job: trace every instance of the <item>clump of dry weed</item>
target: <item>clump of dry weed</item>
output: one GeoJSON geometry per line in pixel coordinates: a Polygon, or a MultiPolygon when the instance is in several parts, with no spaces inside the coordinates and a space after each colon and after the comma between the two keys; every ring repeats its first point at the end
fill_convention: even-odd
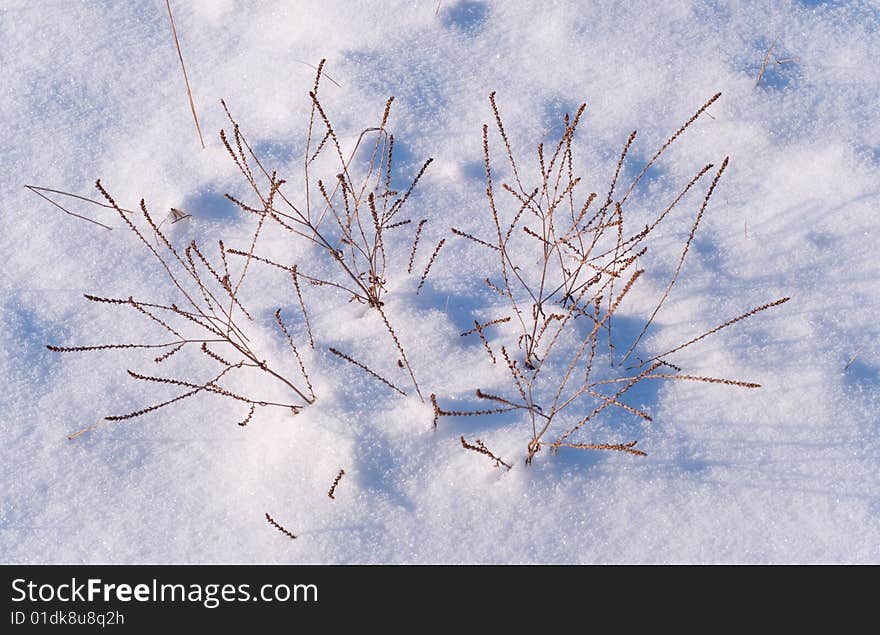
{"type": "Polygon", "coordinates": [[[443,416],[477,416],[509,412],[526,413],[531,426],[526,455],[529,463],[542,448],[608,450],[644,455],[632,442],[590,443],[575,441],[573,436],[609,407],[649,422],[650,415],[622,401],[628,391],[641,382],[660,379],[719,383],[746,388],[760,387],[753,382],[684,374],[665,358],[724,328],[787,301],[788,297],[758,306],[670,350],[628,367],[629,375],[610,379],[596,378],[598,358],[607,354],[609,368],[623,368],[661,309],[681,271],[696,232],[729,161],[725,157],[719,166],[705,165],[649,223],[626,229],[627,203],[636,186],[667,148],[720,97],[718,93],[701,106],[658,150],[622,193],[618,181],[637,132],[631,132],[625,143],[606,194],[600,197],[595,191],[576,196],[583,179],[575,175],[573,139],[586,107],[582,104],[573,116],[565,115],[563,134],[553,147],[537,146],[537,184],[526,187],[493,93],[488,98],[513,181],[496,186],[488,125],[482,126],[487,206],[494,234],[483,238],[465,229],[451,228],[454,234],[496,254],[498,265],[493,275],[485,279],[486,286],[498,294],[508,306],[509,314],[482,324],[461,335],[477,334],[493,364],[499,361],[486,334],[490,328],[501,332],[496,340],[516,341],[516,350],[496,345],[509,372],[510,394],[497,396],[478,389],[475,395],[500,407],[471,411],[444,411],[432,394],[435,420],[443,416]],[[613,317],[645,271],[638,264],[648,248],[645,239],[710,172],[711,177],[670,280],[638,335],[620,347],[615,339],[613,317]],[[661,366],[673,369],[673,373],[658,372],[661,366]],[[575,418],[562,421],[567,413],[577,413],[575,418]]]}

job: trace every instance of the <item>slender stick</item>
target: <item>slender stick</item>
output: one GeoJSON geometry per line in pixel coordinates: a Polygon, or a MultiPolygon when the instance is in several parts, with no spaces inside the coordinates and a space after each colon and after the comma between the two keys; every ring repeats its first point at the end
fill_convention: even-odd
{"type": "Polygon", "coordinates": [[[166,5],[171,27],[185,82],[189,102],[202,149],[206,147],[202,136],[190,85],[178,38],[171,8],[170,0],[166,0],[166,5]]]}

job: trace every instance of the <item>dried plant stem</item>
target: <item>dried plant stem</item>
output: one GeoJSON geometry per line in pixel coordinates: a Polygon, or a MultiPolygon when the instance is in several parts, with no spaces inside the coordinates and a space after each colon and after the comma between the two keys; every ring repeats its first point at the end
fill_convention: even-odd
{"type": "Polygon", "coordinates": [[[460,438],[460,443],[464,448],[484,455],[492,459],[496,468],[502,466],[506,467],[508,471],[513,467],[504,461],[489,450],[480,439],[476,439],[473,444],[467,442],[462,434],[460,438]]]}
{"type": "Polygon", "coordinates": [[[188,98],[198,135],[202,149],[205,149],[205,144],[202,136],[190,85],[178,38],[171,8],[170,0],[166,0],[166,6],[176,48],[179,58],[186,87],[188,98]]]}
{"type": "Polygon", "coordinates": [[[575,443],[556,443],[548,445],[556,451],[562,447],[591,450],[604,450],[617,451],[639,456],[647,456],[647,453],[634,448],[638,441],[631,441],[633,442],[618,444],[597,444],[575,443]]]}
{"type": "Polygon", "coordinates": [[[294,265],[291,269],[291,274],[297,297],[302,313],[309,339],[310,346],[314,349],[315,345],[310,322],[304,301],[303,300],[302,294],[298,279],[297,265],[294,265]]]}
{"type": "MultiPolygon", "coordinates": [[[[225,276],[221,277],[193,240],[182,255],[154,221],[144,201],[140,202],[140,214],[147,227],[142,231],[99,182],[95,184],[111,208],[116,210],[123,222],[161,265],[172,287],[189,303],[191,310],[180,309],[175,303],[165,304],[142,301],[130,296],[125,300],[86,294],[86,299],[99,304],[130,307],[174,337],[173,341],[157,344],[131,342],[65,347],[48,345],[49,350],[60,352],[86,352],[107,350],[168,349],[153,359],[154,363],[161,363],[193,344],[199,345],[201,352],[223,366],[222,370],[209,381],[156,377],[129,371],[129,375],[137,380],[183,387],[188,389],[174,397],[125,414],[105,417],[105,421],[122,421],[142,416],[201,393],[207,393],[246,403],[250,406],[250,412],[241,423],[246,425],[251,419],[257,406],[278,406],[297,412],[305,405],[314,402],[314,393],[310,398],[292,382],[277,372],[251,348],[250,339],[236,322],[237,316],[232,310],[236,307],[250,320],[251,316],[235,296],[237,288],[231,288],[222,242],[220,248],[225,276]],[[217,382],[233,369],[257,370],[266,373],[292,390],[303,402],[285,403],[271,402],[242,395],[220,386],[217,382]],[[208,348],[209,343],[226,347],[242,358],[236,363],[230,363],[222,356],[208,348]],[[230,297],[229,310],[225,310],[209,284],[218,287],[230,297]],[[197,262],[212,274],[208,277],[200,275],[197,262]],[[144,231],[152,232],[155,242],[149,241],[144,231]],[[188,333],[198,327],[198,336],[188,333]]],[[[246,267],[237,284],[243,283],[246,267]]],[[[259,224],[254,235],[254,242],[259,232],[259,224]]]]}
{"type": "Polygon", "coordinates": [[[482,240],[466,232],[460,230],[452,226],[451,230],[454,234],[468,239],[476,243],[494,250],[498,250],[499,247],[482,240]]]}
{"type": "Polygon", "coordinates": [[[522,408],[520,406],[513,406],[505,408],[488,409],[469,411],[461,411],[455,410],[449,411],[441,409],[436,402],[436,396],[432,403],[435,407],[435,415],[440,416],[460,417],[467,416],[479,416],[503,413],[522,408]]]}
{"type": "Polygon", "coordinates": [[[29,185],[23,186],[33,193],[47,201],[65,213],[69,215],[96,225],[108,230],[114,229],[108,225],[69,210],[54,200],[42,193],[45,191],[63,195],[83,200],[102,207],[110,208],[110,206],[88,198],[58,190],[29,185]]]}
{"type": "Polygon", "coordinates": [[[704,198],[686,241],[678,263],[670,280],[655,308],[631,346],[627,351],[624,356],[621,363],[624,363],[632,353],[647,331],[669,294],[679,275],[701,220],[716,186],[725,170],[728,164],[729,157],[725,157],[708,190],[704,198]]]}
{"type": "Polygon", "coordinates": [[[722,93],[719,92],[714,95],[697,110],[685,124],[684,124],[668,139],[648,162],[634,180],[620,201],[621,205],[625,202],[643,176],[654,163],[673,142],[680,136],[716,101],[721,97],[722,93]]]}
{"type": "Polygon", "coordinates": [[[237,424],[242,427],[246,427],[251,420],[254,414],[256,405],[252,403],[250,407],[249,411],[245,418],[240,422],[237,424]]]}
{"type": "Polygon", "coordinates": [[[295,535],[280,524],[268,513],[265,513],[265,517],[268,523],[280,532],[285,535],[291,539],[295,539],[298,537],[295,535]]]}
{"type": "Polygon", "coordinates": [[[280,308],[276,310],[275,315],[276,321],[286,338],[291,349],[295,356],[300,367],[301,372],[309,390],[310,396],[313,402],[317,399],[308,374],[299,352],[294,344],[286,326],[281,317],[281,310],[280,308]]]}
{"type": "Polygon", "coordinates": [[[361,362],[360,362],[332,347],[327,348],[331,353],[360,368],[366,372],[366,373],[402,395],[406,396],[405,392],[361,362]]]}
{"type": "Polygon", "coordinates": [[[404,349],[397,335],[391,325],[384,311],[381,307],[375,307],[378,311],[385,325],[386,329],[390,335],[398,351],[410,377],[417,394],[422,402],[424,401],[421,391],[411,366],[408,360],[404,349]]]}
{"type": "Polygon", "coordinates": [[[427,220],[428,219],[424,219],[419,222],[415,233],[413,242],[410,254],[409,262],[407,270],[408,273],[412,273],[415,255],[418,247],[420,235],[423,227],[427,220]]]}
{"type": "Polygon", "coordinates": [[[335,492],[338,485],[340,481],[345,474],[345,469],[340,469],[331,486],[328,492],[328,497],[331,499],[335,499],[335,492]]]}
{"type": "MultiPolygon", "coordinates": [[[[635,130],[628,136],[617,161],[606,195],[598,209],[593,206],[597,193],[587,193],[582,204],[576,204],[575,195],[581,180],[574,172],[572,139],[586,105],[582,104],[574,115],[564,114],[562,135],[551,146],[537,145],[537,186],[529,194],[493,92],[488,98],[515,185],[500,184],[516,203],[505,218],[493,182],[493,156],[489,150],[488,124],[483,126],[483,150],[486,179],[487,210],[498,240],[494,244],[465,229],[453,228],[453,233],[483,247],[499,251],[499,267],[496,271],[497,286],[488,276],[485,284],[507,302],[512,310],[506,335],[514,337],[520,352],[514,358],[503,345],[500,349],[519,400],[478,391],[477,396],[528,414],[532,429],[526,460],[528,464],[541,448],[609,449],[642,456],[631,444],[576,443],[568,438],[610,407],[651,422],[651,415],[621,401],[620,397],[641,381],[649,379],[672,379],[716,383],[751,388],[758,386],[751,382],[684,374],[679,367],[669,363],[664,357],[770,305],[754,310],[646,362],[639,359],[641,371],[635,376],[595,381],[599,336],[608,343],[608,368],[616,367],[616,331],[611,325],[621,305],[645,269],[635,265],[649,248],[642,244],[712,167],[712,163],[701,168],[654,219],[635,231],[625,232],[625,203],[652,165],[721,95],[712,96],[662,144],[620,195],[617,186],[636,138],[635,130]],[[543,440],[562,411],[584,409],[575,424],[555,433],[558,438],[552,444],[543,440]],[[609,396],[594,389],[598,385],[617,382],[623,386],[609,396]],[[663,364],[678,374],[653,373],[663,364]]],[[[672,277],[642,329],[622,358],[630,357],[653,322],[679,276],[698,227],[729,161],[725,159],[709,184],[672,277]]],[[[500,410],[452,413],[442,410],[432,396],[435,420],[448,414],[492,414],[500,410]]],[[[461,334],[477,333],[494,359],[478,321],[475,328],[461,334]]]]}
{"type": "Polygon", "coordinates": [[[495,356],[491,349],[487,340],[483,333],[482,328],[479,322],[475,320],[474,322],[476,331],[488,354],[493,364],[495,364],[496,360],[495,356]]]}
{"type": "Polygon", "coordinates": [[[445,243],[445,238],[439,241],[431,256],[421,277],[416,293],[418,295],[426,280],[431,268],[434,263],[437,256],[445,243]]]}
{"type": "Polygon", "coordinates": [[[767,50],[764,57],[758,74],[756,79],[755,86],[756,87],[759,85],[764,75],[770,58],[773,50],[778,42],[778,37],[770,46],[767,50]]]}
{"type": "Polygon", "coordinates": [[[784,297],[777,300],[760,306],[729,320],[714,328],[670,350],[642,362],[640,366],[658,359],[666,357],[671,354],[679,351],[727,327],[767,309],[778,306],[790,300],[790,297],[784,297]]]}
{"type": "Polygon", "coordinates": [[[476,325],[475,328],[469,330],[461,333],[460,336],[464,337],[471,334],[476,333],[481,330],[484,330],[489,327],[492,326],[509,322],[511,318],[508,316],[501,318],[484,323],[475,322],[476,325]]]}

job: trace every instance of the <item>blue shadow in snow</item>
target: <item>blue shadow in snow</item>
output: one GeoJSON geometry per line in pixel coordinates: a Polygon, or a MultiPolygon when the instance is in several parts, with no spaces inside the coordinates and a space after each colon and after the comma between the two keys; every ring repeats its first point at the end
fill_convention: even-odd
{"type": "Polygon", "coordinates": [[[880,369],[856,358],[847,368],[844,372],[844,380],[846,384],[852,388],[859,388],[864,389],[868,388],[875,389],[880,388],[880,369]]]}
{"type": "MultiPolygon", "coordinates": [[[[655,152],[655,148],[645,148],[650,154],[643,155],[630,149],[622,167],[615,190],[616,194],[615,198],[621,197],[629,188],[634,179],[639,175],[655,152]]],[[[650,196],[648,190],[652,185],[666,177],[667,173],[662,166],[663,156],[649,167],[634,189],[631,197],[650,196]]],[[[620,146],[615,161],[619,158],[619,154],[624,146],[620,146]]],[[[624,209],[625,226],[626,228],[626,209],[624,209]]],[[[613,172],[609,176],[609,184],[612,176],[613,172]]],[[[638,137],[634,144],[638,143],[638,137]]]]}
{"type": "MultiPolygon", "coordinates": [[[[615,366],[610,365],[608,350],[608,336],[605,330],[600,332],[590,381],[625,378],[637,375],[642,369],[633,368],[641,359],[652,356],[637,347],[624,365],[620,360],[644,327],[644,318],[615,316],[612,323],[612,335],[615,346],[615,366]]],[[[589,424],[570,438],[572,442],[618,443],[641,438],[646,423],[643,419],[616,406],[610,406],[596,418],[595,424],[589,424]],[[597,436],[590,432],[598,429],[597,436]]],[[[528,413],[512,411],[476,417],[462,416],[440,418],[441,425],[453,436],[475,434],[482,430],[520,425],[524,431],[530,428],[528,413]]],[[[444,306],[445,296],[428,293],[423,300],[425,307],[444,310],[459,332],[470,330],[478,310],[486,306],[485,298],[451,298],[449,306],[444,306]]],[[[650,416],[656,411],[663,380],[640,380],[617,399],[622,403],[645,412],[650,416]]],[[[562,465],[576,466],[580,469],[587,468],[608,458],[612,452],[560,449],[558,457],[562,465]]],[[[440,400],[440,408],[449,411],[469,411],[499,408],[497,403],[477,398],[474,393],[466,393],[455,399],[440,400]]],[[[596,397],[585,395],[570,406],[566,412],[578,418],[585,416],[602,402],[596,397]]],[[[613,395],[627,384],[623,382],[600,385],[595,388],[596,392],[609,396],[613,395]]],[[[493,394],[520,401],[512,384],[505,389],[488,390],[493,394]]],[[[584,318],[576,321],[580,335],[584,338],[592,329],[592,323],[584,318]]],[[[546,438],[552,440],[564,430],[564,424],[555,421],[546,438]]],[[[476,335],[461,339],[463,347],[483,347],[476,335]]],[[[551,387],[544,391],[544,397],[552,401],[554,389],[551,387]]],[[[516,350],[510,352],[515,359],[521,359],[522,351],[516,350]]],[[[661,367],[661,373],[675,373],[672,368],[661,367]]],[[[475,376],[473,389],[480,387],[479,378],[475,376]]],[[[536,402],[541,404],[541,395],[536,402]]]]}
{"type": "Polygon", "coordinates": [[[2,327],[13,344],[15,358],[19,367],[31,385],[47,383],[52,369],[61,361],[62,353],[53,352],[46,349],[47,344],[62,346],[68,345],[62,328],[54,323],[47,323],[40,320],[31,308],[15,303],[7,303],[3,309],[2,327]]]}
{"type": "Polygon", "coordinates": [[[880,165],[880,146],[876,147],[867,146],[863,146],[862,151],[867,157],[869,161],[876,165],[880,165]]]}
{"type": "Polygon", "coordinates": [[[486,173],[485,166],[482,160],[475,160],[473,161],[468,161],[462,164],[461,169],[462,175],[469,181],[485,184],[486,180],[486,173]]]}
{"type": "MultiPolygon", "coordinates": [[[[403,106],[410,110],[417,119],[424,118],[434,121],[443,109],[445,103],[444,92],[432,67],[405,48],[392,64],[383,54],[370,51],[351,51],[346,55],[356,71],[356,82],[366,90],[378,95],[394,95],[397,106],[392,110],[392,120],[390,126],[394,130],[393,112],[403,106]],[[418,77],[418,81],[413,81],[413,77],[418,77]]],[[[381,118],[381,110],[373,114],[369,113],[365,120],[376,126],[381,118]]]]}
{"type": "Polygon", "coordinates": [[[381,498],[385,499],[409,512],[413,511],[415,507],[411,499],[405,492],[401,483],[404,479],[389,466],[397,466],[401,464],[401,457],[395,455],[387,441],[377,434],[373,433],[371,426],[362,426],[369,429],[359,434],[355,459],[358,466],[358,477],[366,488],[374,492],[381,498]]]}
{"type": "Polygon", "coordinates": [[[183,210],[199,219],[224,222],[240,220],[242,212],[237,206],[220,193],[213,191],[204,191],[186,199],[183,205],[183,210]]]}
{"type": "Polygon", "coordinates": [[[764,74],[758,87],[771,90],[780,91],[794,85],[799,77],[796,61],[790,61],[783,64],[778,64],[772,59],[768,63],[764,74]]]}
{"type": "MultiPolygon", "coordinates": [[[[391,177],[390,186],[392,190],[398,192],[398,196],[402,196],[411,185],[416,175],[428,157],[417,157],[407,143],[395,136],[392,154],[391,177]]],[[[364,136],[354,160],[355,165],[365,173],[368,168],[376,146],[376,135],[372,133],[364,136]]],[[[383,141],[379,145],[374,164],[374,170],[371,184],[378,184],[377,192],[384,191],[385,173],[387,166],[387,143],[383,141]]],[[[421,188],[417,185],[413,191],[413,195],[417,194],[421,188]]],[[[393,203],[394,197],[388,203],[393,203]]]]}
{"type": "MultiPolygon", "coordinates": [[[[643,368],[633,368],[644,357],[651,357],[648,353],[636,348],[624,365],[620,360],[645,325],[643,319],[616,315],[612,322],[612,334],[615,347],[615,366],[609,364],[607,332],[601,331],[599,338],[590,381],[635,377],[643,368]]],[[[646,424],[653,427],[658,425],[657,421],[650,423],[616,406],[610,406],[568,439],[571,443],[625,443],[642,438],[646,424]]],[[[656,412],[663,380],[642,379],[617,398],[618,401],[653,416],[656,412]]],[[[561,448],[553,459],[561,467],[571,467],[580,470],[588,469],[621,454],[614,451],[561,448]]],[[[602,402],[593,396],[586,396],[573,405],[569,412],[579,417],[585,416],[602,402]]],[[[596,392],[611,396],[626,386],[626,382],[601,385],[595,388],[596,392]]],[[[555,425],[547,440],[553,440],[565,426],[555,425]]],[[[674,373],[674,369],[662,367],[655,372],[674,373]]],[[[592,328],[585,320],[582,328],[592,328]]]]}
{"type": "Polygon", "coordinates": [[[830,6],[840,6],[841,2],[838,0],[798,0],[798,3],[806,7],[810,8],[814,8],[830,6]]]}
{"type": "Polygon", "coordinates": [[[441,22],[445,28],[458,30],[469,35],[476,35],[483,29],[489,16],[489,8],[487,3],[474,0],[463,0],[441,10],[441,22]]]}
{"type": "MultiPolygon", "coordinates": [[[[699,259],[701,265],[708,268],[715,273],[724,275],[722,255],[717,245],[707,231],[700,234],[699,229],[692,243],[690,248],[699,259]]],[[[684,267],[688,264],[686,259],[684,267]]]]}
{"type": "Polygon", "coordinates": [[[778,41],[774,44],[772,40],[762,39],[755,42],[754,49],[762,52],[760,58],[746,68],[739,69],[745,73],[756,78],[764,61],[764,55],[770,46],[774,45],[757,88],[767,91],[780,91],[795,86],[801,77],[800,65],[795,56],[788,54],[782,47],[782,43],[778,41]],[[777,61],[786,60],[782,64],[777,61]]]}
{"type": "MultiPolygon", "coordinates": [[[[642,359],[651,358],[650,351],[644,351],[640,343],[633,351],[625,363],[621,364],[622,358],[636,339],[644,326],[645,322],[644,318],[636,318],[615,314],[611,322],[611,332],[615,350],[614,356],[615,366],[611,367],[608,363],[607,332],[603,331],[600,336],[596,354],[599,364],[594,366],[593,376],[598,380],[635,376],[643,369],[632,368],[642,359]]],[[[620,396],[620,401],[651,414],[651,410],[656,407],[662,382],[658,380],[641,380],[620,396]]],[[[622,388],[626,384],[610,385],[612,389],[604,390],[605,394],[612,394],[622,388]]],[[[661,367],[663,373],[672,373],[674,369],[661,367]]],[[[612,409],[617,413],[621,413],[620,409],[612,409]]],[[[649,330],[644,337],[651,335],[649,330]]]]}
{"type": "Polygon", "coordinates": [[[254,152],[268,172],[270,172],[283,164],[285,164],[296,158],[301,158],[302,152],[297,150],[293,144],[280,141],[274,141],[264,140],[255,143],[253,146],[254,152]]]}
{"type": "MultiPolygon", "coordinates": [[[[468,331],[474,328],[474,320],[479,319],[483,321],[487,319],[495,319],[485,317],[485,309],[498,299],[498,295],[488,291],[472,296],[457,295],[453,293],[437,292],[431,286],[430,276],[421,291],[415,299],[420,310],[433,309],[445,313],[455,326],[456,331],[460,333],[468,331]]],[[[498,318],[510,311],[507,309],[502,309],[498,318]]]]}

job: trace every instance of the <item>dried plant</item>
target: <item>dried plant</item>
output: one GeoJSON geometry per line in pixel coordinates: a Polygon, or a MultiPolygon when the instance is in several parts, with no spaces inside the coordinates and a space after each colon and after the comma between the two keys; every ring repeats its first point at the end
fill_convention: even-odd
{"type": "Polygon", "coordinates": [[[419,294],[426,281],[432,267],[440,251],[445,243],[446,238],[442,238],[439,242],[432,253],[421,277],[417,289],[416,294],[419,294]]]}
{"type": "MultiPolygon", "coordinates": [[[[85,298],[106,307],[130,309],[151,322],[167,341],[155,343],[133,342],[63,346],[48,345],[49,350],[56,352],[91,352],[118,349],[143,349],[161,353],[152,360],[158,365],[185,350],[212,361],[199,365],[198,377],[168,377],[128,371],[129,376],[139,381],[183,388],[176,396],[125,414],[106,416],[104,421],[122,421],[142,416],[199,394],[210,394],[243,404],[249,409],[239,425],[245,426],[251,421],[256,408],[274,407],[296,412],[315,401],[315,396],[298,354],[297,358],[308,389],[303,387],[280,373],[259,354],[249,333],[253,319],[237,294],[247,274],[247,267],[243,268],[234,284],[226,265],[223,244],[219,243],[224,275],[220,274],[196,242],[192,242],[182,250],[174,245],[155,222],[142,199],[138,216],[120,207],[99,180],[96,187],[112,209],[116,211],[129,230],[157,261],[165,275],[168,290],[177,300],[162,302],[130,295],[126,298],[112,298],[89,294],[85,298]],[[292,394],[289,401],[277,402],[233,392],[219,382],[245,371],[260,373],[279,383],[292,394]]],[[[278,322],[287,334],[278,314],[278,322]]],[[[83,430],[70,436],[78,436],[83,430]]]]}
{"type": "MultiPolygon", "coordinates": [[[[488,98],[511,178],[497,187],[498,160],[490,150],[489,125],[482,128],[487,204],[492,236],[454,226],[450,232],[496,259],[497,267],[484,284],[502,299],[505,309],[478,320],[461,337],[477,336],[491,363],[503,367],[510,382],[502,395],[476,389],[475,396],[489,407],[469,410],[445,409],[430,392],[435,429],[441,417],[477,417],[514,413],[529,421],[526,464],[542,449],[606,450],[644,457],[636,442],[580,440],[585,429],[609,409],[650,423],[651,415],[625,401],[635,385],[651,380],[688,381],[758,389],[754,382],[688,373],[667,358],[734,324],[788,301],[787,297],[755,307],[660,354],[629,362],[673,290],[714,192],[729,163],[704,165],[648,223],[633,221],[628,202],[638,184],[664,152],[720,97],[716,94],[664,142],[625,189],[618,186],[637,133],[628,134],[605,195],[579,192],[584,179],[575,175],[573,140],[586,106],[563,118],[563,131],[557,143],[537,146],[537,180],[527,188],[493,92],[488,98]],[[640,265],[652,233],[704,179],[709,180],[672,274],[638,334],[620,346],[613,319],[645,271],[640,265]]],[[[238,425],[247,428],[260,408],[280,408],[297,413],[318,398],[299,349],[279,307],[274,313],[275,324],[288,344],[300,376],[291,380],[255,348],[256,313],[247,309],[242,291],[252,267],[269,267],[289,278],[289,292],[311,349],[319,343],[307,306],[309,286],[366,306],[383,323],[389,364],[405,371],[412,386],[399,387],[375,361],[366,363],[332,345],[327,351],[399,394],[423,396],[401,337],[393,326],[386,301],[392,275],[409,275],[416,295],[421,292],[448,238],[441,236],[430,254],[418,251],[428,219],[406,218],[407,203],[432,160],[428,158],[402,191],[393,190],[394,138],[387,129],[394,97],[388,99],[377,125],[362,130],[351,148],[346,151],[318,94],[325,67],[320,61],[312,89],[300,187],[290,194],[287,181],[263,164],[223,101],[231,129],[220,133],[221,141],[248,186],[246,196],[225,195],[254,223],[248,243],[231,248],[219,240],[215,257],[193,240],[184,248],[174,245],[161,228],[189,217],[175,208],[157,225],[142,199],[138,212],[120,207],[98,180],[102,201],[38,186],[25,186],[68,214],[111,230],[111,226],[65,208],[49,194],[74,198],[114,213],[161,267],[170,301],[133,294],[120,298],[86,295],[86,299],[110,310],[130,310],[149,321],[164,339],[47,347],[55,352],[90,352],[120,349],[147,353],[157,366],[179,355],[195,355],[201,363],[187,366],[193,375],[173,377],[129,370],[132,380],[174,389],[176,393],[130,412],[105,417],[105,421],[131,420],[198,395],[212,395],[239,405],[238,425]],[[285,401],[268,401],[230,384],[245,372],[269,379],[289,394],[285,401]],[[261,252],[260,243],[270,230],[297,242],[300,262],[282,262],[261,252]]],[[[461,447],[489,458],[495,467],[512,468],[479,439],[469,443],[461,434],[461,447]]],[[[297,537],[265,513],[267,522],[293,540],[297,537]]],[[[345,471],[340,469],[327,494],[332,500],[345,471]]],[[[71,439],[96,426],[71,434],[71,439]]]]}
{"type": "MultiPolygon", "coordinates": [[[[332,278],[323,278],[305,272],[296,264],[283,264],[255,253],[256,236],[249,250],[229,249],[227,253],[288,271],[292,277],[312,346],[314,341],[299,283],[303,279],[313,285],[343,292],[348,300],[363,303],[378,312],[391,340],[394,360],[400,359],[419,398],[421,391],[400,339],[389,319],[383,298],[388,289],[388,279],[393,265],[404,266],[388,252],[388,233],[412,223],[412,219],[401,219],[407,201],[433,159],[426,160],[404,192],[391,189],[395,138],[386,130],[394,97],[388,99],[378,125],[361,131],[350,153],[345,152],[318,93],[324,65],[323,59],[319,64],[313,89],[309,94],[311,106],[303,163],[302,201],[294,203],[274,176],[267,171],[224,104],[232,129],[231,135],[220,133],[225,147],[258,200],[259,205],[250,205],[228,194],[228,198],[246,213],[262,215],[282,232],[323,254],[334,267],[337,275],[332,278]],[[332,181],[315,177],[316,161],[325,155],[330,155],[337,169],[332,181]],[[357,161],[359,150],[371,140],[365,167],[357,161]]],[[[421,220],[416,228],[406,273],[412,273],[418,241],[426,220],[421,220]]],[[[420,289],[444,240],[440,240],[420,279],[420,289]]]]}
{"type": "MultiPolygon", "coordinates": [[[[135,418],[199,394],[212,394],[243,403],[247,410],[239,420],[242,427],[251,422],[257,407],[284,407],[296,412],[315,401],[316,395],[301,356],[278,308],[274,317],[296,360],[305,386],[282,375],[254,349],[248,330],[254,319],[241,300],[241,289],[254,262],[283,269],[290,277],[310,346],[315,348],[315,337],[300,282],[344,292],[349,301],[362,302],[377,312],[388,335],[388,344],[394,363],[407,371],[417,396],[422,395],[400,337],[390,321],[383,299],[390,265],[404,266],[404,260],[389,257],[387,233],[405,227],[413,220],[401,218],[408,199],[432,160],[428,158],[404,192],[391,190],[395,138],[386,130],[393,98],[388,99],[379,125],[362,131],[347,158],[318,95],[324,64],[321,60],[310,95],[311,107],[303,166],[304,184],[303,204],[296,206],[283,190],[285,181],[265,168],[223,102],[232,130],[219,133],[223,144],[257,199],[252,205],[227,193],[227,197],[256,222],[248,245],[237,249],[218,242],[219,261],[211,262],[206,251],[194,241],[184,249],[174,246],[162,230],[164,222],[175,223],[189,216],[174,208],[158,225],[142,200],[139,213],[120,207],[98,181],[97,186],[104,201],[37,186],[26,187],[66,213],[112,230],[109,225],[69,210],[49,195],[67,196],[115,212],[163,268],[170,290],[179,297],[175,302],[161,303],[134,295],[120,299],[86,295],[91,302],[130,307],[172,337],[165,343],[128,342],[80,346],[48,346],[55,352],[80,352],[116,349],[157,349],[153,359],[158,365],[183,351],[194,349],[210,362],[198,371],[199,377],[160,377],[130,371],[132,379],[187,389],[169,399],[120,415],[105,418],[110,421],[135,418]],[[256,254],[260,239],[271,226],[314,247],[334,264],[339,277],[328,279],[306,273],[296,264],[282,264],[256,254]],[[231,391],[217,382],[247,370],[267,374],[291,390],[295,398],[282,404],[231,391]],[[339,163],[332,187],[312,175],[314,164],[325,153],[339,163]],[[366,168],[356,165],[355,156],[368,138],[373,142],[366,168]],[[238,271],[231,273],[229,255],[240,259],[238,271]]],[[[331,347],[331,351],[403,395],[407,393],[359,361],[331,347]]],[[[427,220],[419,221],[409,257],[408,274],[412,271],[418,239],[427,220]]],[[[441,247],[442,239],[428,262],[418,284],[420,290],[441,247]]]]}
{"type": "MultiPolygon", "coordinates": [[[[91,198],[60,190],[32,185],[25,185],[24,187],[33,193],[47,201],[68,215],[112,231],[112,227],[106,224],[84,215],[70,210],[48,195],[53,194],[70,198],[79,201],[86,202],[97,207],[111,210],[115,209],[108,204],[91,198]]],[[[130,210],[120,208],[124,213],[135,214],[130,210]]]]}
{"type": "Polygon", "coordinates": [[[331,486],[328,492],[328,497],[331,499],[335,499],[335,492],[340,481],[345,474],[345,469],[340,469],[331,486]]]}
{"type": "Polygon", "coordinates": [[[508,213],[497,195],[488,125],[482,127],[488,213],[495,236],[483,238],[468,230],[454,227],[451,232],[496,255],[499,264],[494,279],[484,280],[509,305],[510,315],[482,324],[475,321],[475,328],[461,335],[477,334],[493,362],[497,360],[484,331],[488,325],[496,326],[497,340],[515,341],[519,351],[514,355],[503,344],[499,349],[509,372],[512,396],[496,396],[477,389],[477,398],[501,404],[498,408],[469,411],[444,411],[432,394],[435,422],[441,416],[475,416],[517,411],[527,415],[531,428],[526,456],[527,464],[544,447],[619,451],[643,456],[634,443],[586,443],[570,441],[570,437],[611,407],[650,422],[651,416],[620,400],[640,381],[655,379],[700,381],[750,388],[758,387],[757,383],[681,374],[679,368],[663,359],[732,324],[789,300],[786,298],[759,306],[662,354],[638,363],[632,376],[603,378],[598,363],[607,348],[607,360],[601,370],[621,369],[651,325],[679,276],[696,232],[713,193],[729,162],[725,157],[707,187],[671,279],[637,337],[617,360],[612,318],[645,270],[637,267],[647,248],[645,240],[714,166],[705,165],[651,222],[626,232],[626,203],[641,179],[666,149],[721,96],[713,96],[661,146],[620,196],[617,183],[637,133],[628,135],[604,198],[593,192],[574,199],[582,179],[574,175],[573,140],[586,106],[582,104],[573,116],[565,115],[563,133],[553,147],[537,146],[538,184],[527,189],[493,93],[488,98],[513,181],[500,184],[510,204],[508,213]],[[611,394],[602,392],[603,385],[621,385],[611,394]],[[656,373],[660,365],[674,369],[676,373],[656,373]]]}
{"type": "Polygon", "coordinates": [[[170,3],[170,0],[166,0],[166,7],[173,37],[176,49],[180,62],[190,107],[199,139],[202,149],[205,149],[205,144],[202,135],[193,97],[186,68],[181,50],[176,28],[170,3]]]}
{"type": "Polygon", "coordinates": [[[465,449],[482,454],[490,458],[496,468],[502,466],[506,467],[508,471],[513,468],[511,465],[507,463],[490,451],[480,439],[476,439],[473,444],[467,442],[462,434],[460,438],[460,443],[465,449]]]}
{"type": "Polygon", "coordinates": [[[265,517],[268,523],[280,532],[285,535],[291,539],[295,539],[298,537],[288,530],[274,519],[269,513],[265,513],[265,517]]]}
{"type": "Polygon", "coordinates": [[[380,375],[364,364],[356,360],[332,347],[327,350],[337,356],[362,370],[370,376],[384,384],[405,397],[406,393],[388,380],[380,375]]]}

